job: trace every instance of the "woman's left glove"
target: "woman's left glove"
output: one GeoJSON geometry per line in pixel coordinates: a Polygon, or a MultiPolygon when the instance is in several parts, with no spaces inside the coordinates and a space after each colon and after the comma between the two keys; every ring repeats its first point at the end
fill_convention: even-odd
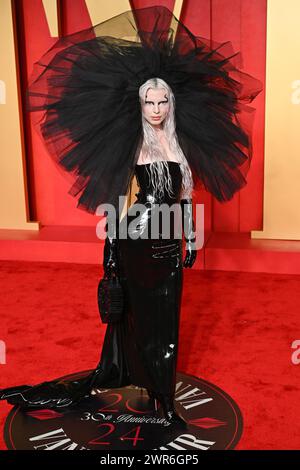
{"type": "Polygon", "coordinates": [[[186,243],[186,251],[185,258],[183,262],[183,267],[192,267],[196,259],[197,255],[195,230],[195,226],[193,218],[193,214],[192,199],[181,199],[180,202],[182,213],[182,225],[185,239],[186,243]]]}

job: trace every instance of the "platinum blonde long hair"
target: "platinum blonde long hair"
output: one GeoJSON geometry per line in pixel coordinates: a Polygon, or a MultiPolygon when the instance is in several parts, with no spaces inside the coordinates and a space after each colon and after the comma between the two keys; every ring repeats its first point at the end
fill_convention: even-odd
{"type": "MultiPolygon", "coordinates": [[[[179,144],[175,128],[175,98],[171,88],[165,81],[160,78],[151,78],[139,87],[139,97],[141,105],[145,102],[147,92],[149,88],[156,89],[163,89],[167,90],[169,105],[169,111],[162,124],[170,149],[176,160],[179,162],[182,175],[182,184],[181,199],[186,198],[191,198],[193,189],[193,180],[190,167],[179,144]]],[[[150,160],[149,173],[155,192],[160,197],[164,195],[164,188],[168,193],[170,197],[174,196],[171,178],[168,165],[166,161],[168,159],[166,154],[160,145],[156,132],[147,120],[142,113],[143,141],[141,146],[141,150],[144,158],[150,160]]],[[[148,172],[148,167],[145,168],[148,172]]]]}

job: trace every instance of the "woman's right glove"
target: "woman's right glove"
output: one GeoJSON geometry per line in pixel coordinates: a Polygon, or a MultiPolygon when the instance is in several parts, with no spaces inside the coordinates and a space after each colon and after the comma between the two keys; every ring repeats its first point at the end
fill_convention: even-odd
{"type": "Polygon", "coordinates": [[[110,278],[118,275],[118,260],[117,253],[118,245],[117,232],[116,228],[117,220],[113,221],[107,217],[107,221],[105,227],[105,231],[108,232],[108,227],[110,223],[112,237],[107,234],[105,241],[103,256],[103,265],[104,273],[106,277],[110,278]]]}

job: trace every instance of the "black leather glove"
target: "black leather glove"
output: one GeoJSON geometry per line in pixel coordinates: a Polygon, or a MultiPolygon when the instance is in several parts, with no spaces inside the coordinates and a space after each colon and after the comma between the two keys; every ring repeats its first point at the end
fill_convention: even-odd
{"type": "Polygon", "coordinates": [[[118,220],[114,221],[107,217],[107,221],[105,227],[105,231],[108,232],[108,228],[110,224],[111,233],[107,233],[104,246],[103,259],[103,267],[105,276],[109,278],[113,276],[117,276],[119,272],[118,269],[118,264],[117,251],[118,247],[117,230],[117,226],[118,220]]]}
{"type": "Polygon", "coordinates": [[[193,218],[193,214],[192,199],[181,199],[180,202],[182,213],[182,226],[186,243],[186,251],[185,258],[183,262],[183,267],[192,267],[196,259],[197,255],[197,251],[195,245],[196,240],[195,231],[195,226],[193,218]]]}

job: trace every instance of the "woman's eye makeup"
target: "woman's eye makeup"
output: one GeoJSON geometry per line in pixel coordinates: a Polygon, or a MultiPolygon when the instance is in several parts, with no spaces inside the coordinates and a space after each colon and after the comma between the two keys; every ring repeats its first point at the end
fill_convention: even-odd
{"type": "MultiPolygon", "coordinates": [[[[150,101],[145,101],[145,104],[153,104],[154,106],[154,102],[150,101]]],[[[168,103],[168,101],[162,101],[157,104],[164,103],[168,103]]]]}

